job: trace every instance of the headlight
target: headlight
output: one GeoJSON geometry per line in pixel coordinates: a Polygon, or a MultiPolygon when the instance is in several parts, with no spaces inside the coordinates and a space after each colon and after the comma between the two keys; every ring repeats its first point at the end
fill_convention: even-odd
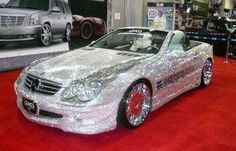
{"type": "Polygon", "coordinates": [[[39,23],[39,16],[37,14],[33,14],[32,16],[31,14],[30,25],[38,25],[39,23]]]}
{"type": "Polygon", "coordinates": [[[62,92],[62,98],[65,100],[75,99],[74,98],[78,101],[84,102],[89,101],[93,99],[98,96],[101,91],[103,86],[101,82],[94,80],[86,80],[82,81],[77,81],[71,82],[73,83],[62,92]]]}

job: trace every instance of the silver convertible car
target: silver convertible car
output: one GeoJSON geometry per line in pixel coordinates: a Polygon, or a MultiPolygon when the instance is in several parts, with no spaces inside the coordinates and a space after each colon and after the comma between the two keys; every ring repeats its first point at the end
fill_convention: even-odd
{"type": "Polygon", "coordinates": [[[148,28],[142,28],[131,27],[127,28],[120,28],[108,34],[86,47],[69,52],[55,57],[38,60],[34,62],[23,70],[21,74],[15,83],[15,89],[17,96],[17,104],[20,110],[27,119],[37,123],[61,129],[65,131],[84,134],[95,134],[115,129],[117,125],[129,128],[134,128],[140,126],[145,120],[148,114],[184,92],[199,86],[206,86],[210,84],[212,77],[212,72],[213,58],[212,47],[208,44],[195,41],[189,41],[188,37],[181,31],[164,31],[148,28]]]}

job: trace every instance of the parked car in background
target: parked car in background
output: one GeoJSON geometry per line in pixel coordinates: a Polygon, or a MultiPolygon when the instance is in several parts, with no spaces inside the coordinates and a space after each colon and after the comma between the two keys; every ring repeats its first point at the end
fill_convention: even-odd
{"type": "Polygon", "coordinates": [[[225,18],[220,18],[216,17],[218,18],[211,18],[204,21],[201,25],[194,27],[194,26],[191,28],[186,28],[185,31],[189,36],[191,40],[197,40],[209,43],[214,45],[214,49],[216,53],[225,54],[226,52],[227,46],[227,42],[230,34],[230,39],[231,49],[230,54],[231,56],[236,58],[236,31],[235,33],[236,27],[236,21],[235,19],[225,18]]]}
{"type": "Polygon", "coordinates": [[[70,41],[72,26],[72,17],[70,9],[67,3],[63,1],[59,0],[11,0],[5,5],[1,6],[5,8],[0,8],[0,37],[1,47],[3,47],[6,42],[24,41],[31,40],[37,40],[44,46],[49,46],[53,39],[57,39],[62,38],[66,42],[70,41]]]}
{"type": "Polygon", "coordinates": [[[94,17],[85,17],[78,15],[73,15],[73,25],[72,36],[80,36],[84,39],[89,39],[93,37],[99,37],[105,34],[106,34],[106,24],[104,20],[100,18],[94,17]]]}
{"type": "Polygon", "coordinates": [[[150,112],[155,110],[179,95],[189,90],[199,86],[206,86],[210,84],[212,77],[213,55],[212,50],[212,46],[206,43],[194,41],[189,41],[188,37],[181,31],[163,31],[150,28],[138,27],[132,27],[118,29],[113,32],[106,35],[102,38],[85,47],[54,57],[37,60],[23,70],[21,74],[15,83],[15,89],[17,96],[17,104],[20,110],[26,118],[37,123],[61,129],[68,132],[72,132],[84,134],[95,134],[115,129],[117,125],[129,128],[134,128],[139,126],[143,123],[150,112]]]}

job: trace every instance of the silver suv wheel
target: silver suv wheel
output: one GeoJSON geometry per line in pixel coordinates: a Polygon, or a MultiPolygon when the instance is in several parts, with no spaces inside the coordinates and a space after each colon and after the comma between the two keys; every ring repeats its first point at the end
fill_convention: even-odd
{"type": "Polygon", "coordinates": [[[50,25],[46,24],[45,25],[44,23],[42,32],[41,37],[41,44],[45,46],[46,46],[50,45],[52,38],[52,34],[50,25]]]}
{"type": "Polygon", "coordinates": [[[71,29],[72,31],[71,26],[70,24],[67,24],[65,31],[65,36],[64,34],[63,41],[65,42],[69,42],[71,38],[71,29]]]}

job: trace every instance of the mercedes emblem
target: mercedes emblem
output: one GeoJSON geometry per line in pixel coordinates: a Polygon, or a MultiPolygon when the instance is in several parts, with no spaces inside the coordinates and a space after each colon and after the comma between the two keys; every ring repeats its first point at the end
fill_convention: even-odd
{"type": "Polygon", "coordinates": [[[31,84],[30,90],[31,89],[32,91],[36,91],[38,89],[40,82],[38,79],[35,79],[31,84]]]}

